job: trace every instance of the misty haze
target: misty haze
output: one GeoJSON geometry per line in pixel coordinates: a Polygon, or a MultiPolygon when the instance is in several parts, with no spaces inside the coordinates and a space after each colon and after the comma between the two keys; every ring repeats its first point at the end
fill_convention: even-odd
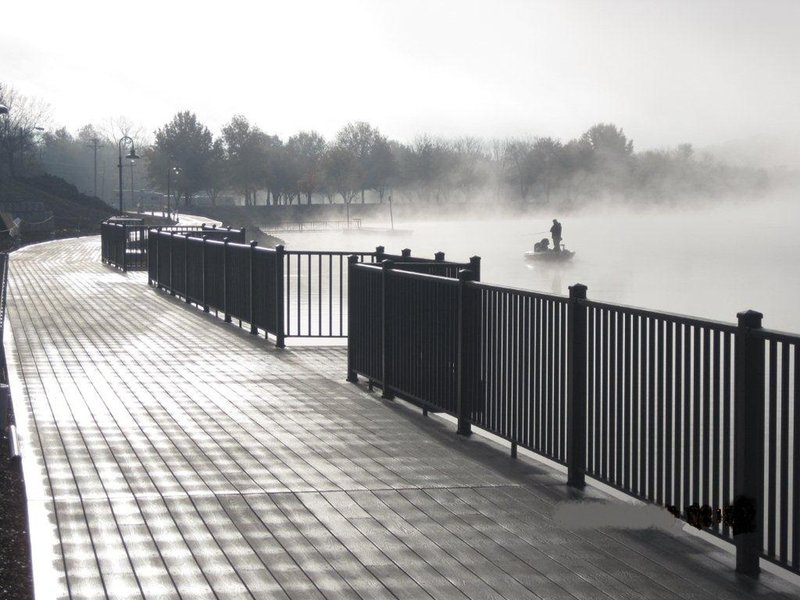
{"type": "Polygon", "coordinates": [[[800,590],[800,0],[228,0],[222,3],[140,0],[126,5],[99,0],[16,0],[0,6],[0,599],[156,598],[501,599],[798,600],[800,590]]]}
{"type": "Polygon", "coordinates": [[[386,245],[387,251],[398,255],[402,248],[410,248],[415,256],[433,257],[436,251],[444,251],[448,260],[465,261],[472,255],[482,256],[482,281],[566,296],[569,285],[584,283],[591,299],[730,322],[735,322],[737,313],[751,308],[765,314],[764,327],[788,331],[800,331],[800,313],[796,299],[800,296],[800,278],[793,275],[800,261],[800,202],[794,192],[775,197],[688,203],[682,207],[633,209],[625,205],[609,203],[597,208],[565,213],[556,208],[520,214],[509,208],[470,217],[470,207],[459,211],[460,217],[433,216],[431,220],[421,219],[418,212],[406,206],[394,207],[396,234],[367,229],[390,229],[388,206],[382,216],[363,219],[364,231],[341,232],[275,233],[287,242],[287,248],[308,249],[369,250],[378,245],[386,245]],[[577,253],[571,261],[553,264],[528,262],[523,256],[540,239],[549,237],[549,229],[554,216],[564,225],[564,246],[577,253]]]}

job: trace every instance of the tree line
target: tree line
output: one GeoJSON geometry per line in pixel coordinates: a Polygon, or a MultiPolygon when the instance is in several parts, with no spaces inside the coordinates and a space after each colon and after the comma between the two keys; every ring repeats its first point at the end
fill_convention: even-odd
{"type": "MultiPolygon", "coordinates": [[[[4,168],[12,174],[23,166],[43,168],[72,182],[82,190],[113,202],[118,190],[118,138],[131,136],[142,159],[136,166],[125,161],[125,185],[135,176],[140,185],[161,193],[171,192],[185,208],[196,202],[280,205],[323,203],[382,202],[389,198],[416,203],[471,202],[506,202],[577,207],[605,198],[652,202],[673,202],[700,196],[752,195],[765,189],[769,182],[765,171],[727,165],[708,155],[698,155],[689,143],[667,149],[636,152],[633,143],[616,124],[598,123],[567,143],[550,137],[511,138],[487,141],[471,137],[448,139],[422,134],[407,144],[387,138],[377,127],[362,121],[348,123],[331,140],[314,131],[302,131],[285,139],[266,132],[241,115],[234,115],[216,137],[191,111],[180,112],[155,132],[151,141],[128,122],[118,121],[103,127],[88,124],[72,136],[65,128],[40,132],[32,126],[38,116],[29,114],[21,124],[25,110],[14,110],[6,116],[5,137],[0,137],[4,168]]],[[[0,87],[0,103],[7,94],[9,88],[0,87]]]]}

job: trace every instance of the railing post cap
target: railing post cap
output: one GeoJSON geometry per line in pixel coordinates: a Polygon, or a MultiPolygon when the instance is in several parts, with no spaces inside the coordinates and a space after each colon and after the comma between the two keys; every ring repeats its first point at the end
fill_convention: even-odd
{"type": "Polygon", "coordinates": [[[762,324],[763,314],[754,310],[748,310],[737,313],[738,323],[739,327],[761,328],[762,324]]]}
{"type": "Polygon", "coordinates": [[[384,269],[392,269],[394,266],[394,261],[390,259],[385,259],[381,261],[381,264],[384,269]]]}
{"type": "Polygon", "coordinates": [[[569,287],[569,297],[574,298],[585,299],[587,295],[587,286],[583,284],[577,283],[569,287]]]}
{"type": "Polygon", "coordinates": [[[202,240],[205,241],[208,239],[208,235],[207,234],[203,234],[202,236],[202,240]]]}
{"type": "Polygon", "coordinates": [[[439,251],[434,254],[435,261],[444,261],[445,255],[444,251],[439,251]]]}
{"type": "Polygon", "coordinates": [[[251,240],[250,244],[251,248],[255,248],[257,246],[258,242],[255,240],[251,240]]]}
{"type": "Polygon", "coordinates": [[[230,238],[226,236],[223,239],[224,244],[229,244],[230,240],[230,238]]]}
{"type": "Polygon", "coordinates": [[[278,252],[282,252],[286,249],[285,248],[283,244],[279,244],[275,245],[275,250],[278,252]]]}
{"type": "Polygon", "coordinates": [[[473,281],[475,274],[472,270],[468,269],[459,269],[457,276],[459,281],[473,281]]]}
{"type": "Polygon", "coordinates": [[[473,256],[469,258],[470,262],[479,262],[481,261],[481,257],[479,256],[473,256]]]}
{"type": "Polygon", "coordinates": [[[379,254],[383,254],[385,251],[385,247],[382,245],[378,245],[380,246],[376,246],[376,253],[379,254]]]}
{"type": "Polygon", "coordinates": [[[411,249],[409,248],[405,248],[401,250],[401,255],[405,257],[409,257],[411,254],[411,249]]]}
{"type": "Polygon", "coordinates": [[[354,263],[358,262],[358,255],[354,254],[350,254],[352,255],[348,255],[347,259],[349,263],[354,263]]]}

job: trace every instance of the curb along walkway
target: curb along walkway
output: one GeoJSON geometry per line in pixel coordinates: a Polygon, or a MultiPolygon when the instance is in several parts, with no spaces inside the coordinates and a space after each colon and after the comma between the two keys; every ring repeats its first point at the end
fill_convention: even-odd
{"type": "Polygon", "coordinates": [[[122,273],[101,265],[97,236],[31,246],[12,253],[8,299],[9,333],[6,344],[16,414],[23,445],[23,462],[31,522],[35,590],[38,598],[431,598],[791,598],[798,589],[767,573],[756,583],[733,574],[733,557],[675,529],[578,528],[552,519],[559,503],[575,498],[605,498],[597,492],[574,493],[563,484],[564,476],[534,463],[513,460],[480,438],[460,439],[450,426],[385,401],[345,381],[345,351],[341,348],[289,348],[284,351],[148,287],[144,273],[122,273]]]}

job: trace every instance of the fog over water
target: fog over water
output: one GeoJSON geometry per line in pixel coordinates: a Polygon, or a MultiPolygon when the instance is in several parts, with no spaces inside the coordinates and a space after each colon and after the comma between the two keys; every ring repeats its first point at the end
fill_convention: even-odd
{"type": "MultiPolygon", "coordinates": [[[[569,286],[577,282],[587,285],[590,299],[735,323],[737,312],[751,308],[764,313],[764,327],[800,333],[800,277],[796,274],[800,260],[800,196],[747,203],[728,203],[691,209],[663,209],[634,212],[618,207],[596,209],[576,214],[551,214],[409,221],[395,217],[395,227],[412,231],[392,234],[380,231],[292,233],[280,233],[289,249],[369,250],[383,244],[388,252],[397,253],[404,247],[411,248],[414,256],[431,256],[438,250],[445,251],[447,259],[462,261],[475,254],[482,257],[482,281],[567,296],[569,286]],[[546,236],[554,216],[562,222],[565,246],[577,253],[570,264],[541,264],[524,260],[523,254],[538,240],[546,236]]],[[[386,222],[364,222],[364,226],[389,227],[388,212],[386,222]]]]}

